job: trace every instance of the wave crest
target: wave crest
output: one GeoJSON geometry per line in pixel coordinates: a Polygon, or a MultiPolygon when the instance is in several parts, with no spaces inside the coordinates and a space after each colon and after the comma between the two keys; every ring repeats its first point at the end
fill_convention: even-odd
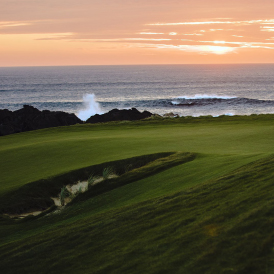
{"type": "Polygon", "coordinates": [[[223,96],[217,95],[201,94],[196,94],[193,96],[182,96],[175,98],[178,99],[184,99],[188,100],[195,99],[193,100],[200,99],[225,99],[223,100],[229,99],[233,99],[238,97],[230,96],[223,96]]]}
{"type": "Polygon", "coordinates": [[[103,114],[103,112],[99,104],[96,100],[95,94],[86,94],[83,96],[83,100],[84,108],[77,113],[77,115],[81,120],[85,121],[92,116],[96,114],[103,114]]]}

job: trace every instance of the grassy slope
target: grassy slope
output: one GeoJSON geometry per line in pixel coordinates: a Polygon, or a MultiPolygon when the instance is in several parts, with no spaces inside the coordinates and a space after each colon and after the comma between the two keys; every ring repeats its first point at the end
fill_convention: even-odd
{"type": "MultiPolygon", "coordinates": [[[[166,151],[190,151],[200,153],[197,159],[141,180],[67,208],[62,214],[18,224],[7,224],[2,221],[0,254],[2,254],[0,266],[8,273],[21,269],[21,273],[91,273],[110,273],[117,269],[117,273],[136,273],[145,272],[158,273],[170,271],[185,273],[206,273],[208,267],[209,273],[221,273],[222,269],[227,269],[225,273],[253,273],[243,271],[251,263],[246,257],[247,248],[242,252],[244,266],[240,266],[240,261],[223,251],[224,247],[232,250],[241,237],[247,237],[244,231],[239,230],[238,235],[229,236],[223,227],[235,225],[235,230],[245,224],[246,216],[261,209],[262,201],[271,201],[271,166],[273,161],[266,160],[267,169],[259,168],[256,172],[267,179],[257,178],[255,172],[251,177],[255,177],[252,187],[246,185],[246,177],[235,177],[234,169],[252,161],[273,153],[272,139],[274,128],[272,119],[249,120],[249,119],[226,121],[202,121],[180,124],[172,122],[167,123],[159,122],[135,123],[115,125],[77,126],[66,128],[42,130],[4,137],[0,139],[1,178],[0,193],[4,193],[31,181],[90,165],[145,154],[166,151]],[[217,226],[203,222],[212,216],[220,216],[228,210],[235,214],[235,220],[224,217],[217,226]],[[220,179],[216,178],[232,171],[232,178],[220,179]],[[221,258],[219,263],[204,258],[208,256],[221,258]],[[208,180],[215,186],[197,187],[208,180]],[[267,198],[259,193],[267,188],[267,198]],[[220,237],[219,231],[219,225],[225,233],[220,237]],[[265,185],[260,188],[260,181],[265,181],[265,185]],[[221,183],[225,187],[218,189],[221,183]],[[238,210],[238,204],[244,205],[238,210]],[[247,188],[249,192],[242,195],[247,188]],[[249,197],[256,196],[254,201],[249,197]],[[219,256],[223,252],[224,258],[219,256]],[[213,272],[212,267],[218,269],[213,272]]],[[[254,248],[262,249],[263,238],[267,238],[268,243],[273,243],[272,235],[268,230],[260,232],[255,238],[254,248]]],[[[258,265],[266,267],[269,261],[266,255],[258,265]]],[[[254,236],[257,232],[252,230],[252,225],[246,232],[254,236]]],[[[263,217],[266,226],[270,227],[272,223],[263,217]]],[[[235,252],[236,256],[240,256],[241,245],[235,252]]],[[[266,211],[270,213],[272,206],[270,202],[271,207],[266,207],[266,211]]],[[[255,169],[251,166],[246,176],[255,169]]],[[[240,172],[247,172],[245,168],[240,172]]],[[[266,254],[270,254],[269,247],[266,254]]]]}
{"type": "Polygon", "coordinates": [[[0,138],[0,169],[1,175],[0,194],[26,183],[90,165],[146,154],[168,151],[185,151],[209,154],[232,154],[236,155],[255,154],[265,154],[274,152],[274,149],[271,142],[274,130],[274,120],[261,120],[236,122],[232,121],[221,121],[194,123],[168,123],[154,122],[122,124],[110,126],[102,125],[86,125],[49,129],[6,136],[0,138]]]}
{"type": "MultiPolygon", "coordinates": [[[[107,211],[101,214],[87,214],[75,219],[70,217],[68,212],[52,217],[46,217],[35,222],[36,229],[32,228],[32,222],[22,223],[17,226],[24,230],[26,238],[13,236],[12,240],[0,247],[0,266],[5,273],[146,273],[269,273],[273,266],[273,252],[274,234],[273,230],[274,222],[274,198],[269,189],[273,188],[273,170],[274,158],[270,157],[250,164],[219,178],[185,191],[148,200],[144,202],[107,211]],[[59,220],[59,226],[54,225],[59,220]],[[39,234],[34,236],[34,231],[39,234]]],[[[92,213],[92,208],[83,207],[92,213]]],[[[14,225],[10,226],[10,230],[14,229],[14,225]]]]}

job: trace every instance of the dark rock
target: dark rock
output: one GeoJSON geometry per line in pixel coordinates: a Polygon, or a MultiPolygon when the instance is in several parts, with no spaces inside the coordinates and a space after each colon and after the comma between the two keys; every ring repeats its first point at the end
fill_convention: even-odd
{"type": "Polygon", "coordinates": [[[76,116],[77,115],[59,111],[58,112],[45,110],[43,111],[38,110],[38,109],[28,105],[24,105],[22,109],[17,110],[13,112],[6,109],[0,111],[0,136],[27,131],[46,128],[52,127],[73,125],[79,123],[84,123],[76,116]]]}
{"type": "Polygon", "coordinates": [[[172,112],[168,113],[166,113],[162,116],[164,117],[173,118],[177,118],[180,116],[177,114],[175,114],[172,112]]]}
{"type": "MultiPolygon", "coordinates": [[[[34,107],[28,105],[24,105],[23,108],[12,112],[6,109],[0,110],[0,136],[16,133],[40,129],[61,126],[66,126],[84,123],[74,114],[68,113],[60,111],[53,111],[45,110],[41,111],[34,107]]],[[[97,114],[89,118],[85,123],[94,123],[114,121],[132,120],[139,120],[147,118],[152,116],[152,113],[148,112],[149,111],[140,112],[135,108],[128,110],[124,109],[122,110],[114,109],[105,114],[99,115],[97,114]]]]}
{"type": "Polygon", "coordinates": [[[119,121],[128,120],[132,121],[135,120],[139,120],[147,118],[153,115],[149,112],[148,111],[140,112],[135,108],[133,108],[128,110],[124,109],[122,110],[114,109],[112,110],[107,113],[100,115],[96,114],[96,115],[90,117],[86,122],[87,123],[100,123],[114,121],[119,121]]]}

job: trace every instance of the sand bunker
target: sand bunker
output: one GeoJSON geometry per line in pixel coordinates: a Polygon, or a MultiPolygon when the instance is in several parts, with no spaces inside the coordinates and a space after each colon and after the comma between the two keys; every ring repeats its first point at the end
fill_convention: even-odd
{"type": "Polygon", "coordinates": [[[57,207],[61,207],[66,205],[71,202],[76,195],[80,193],[84,192],[88,190],[88,181],[78,181],[76,184],[70,185],[65,186],[66,189],[68,194],[68,197],[64,197],[63,199],[63,203],[62,205],[62,200],[61,193],[59,193],[58,197],[51,197],[51,198],[54,202],[54,203],[57,207]]]}
{"type": "MultiPolygon", "coordinates": [[[[67,185],[62,188],[64,188],[67,195],[66,197],[62,197],[61,193],[62,189],[61,190],[61,191],[57,197],[51,197],[51,198],[54,202],[55,206],[57,206],[57,209],[53,212],[51,213],[57,213],[61,212],[64,207],[69,203],[79,194],[87,191],[89,187],[97,184],[105,180],[107,178],[102,177],[95,177],[94,180],[90,181],[89,183],[86,179],[86,181],[79,181],[76,183],[71,185],[67,185]]],[[[37,216],[43,212],[45,211],[32,211],[34,212],[30,212],[21,214],[3,214],[13,219],[22,219],[29,216],[37,216]]],[[[107,179],[115,178],[119,176],[113,174],[109,174],[111,175],[108,175],[107,179]]]]}
{"type": "Polygon", "coordinates": [[[44,211],[32,211],[34,212],[30,212],[21,214],[3,214],[6,216],[13,219],[22,219],[29,216],[37,216],[43,212],[44,211]]]}
{"type": "MultiPolygon", "coordinates": [[[[58,197],[51,197],[51,198],[54,202],[54,203],[57,207],[61,207],[65,206],[69,203],[80,193],[86,192],[88,190],[89,186],[92,186],[97,184],[100,183],[105,180],[103,177],[96,177],[92,182],[84,181],[78,181],[76,184],[70,185],[65,186],[66,189],[68,194],[68,197],[63,198],[63,206],[62,203],[61,193],[59,193],[58,197]]],[[[113,174],[112,174],[108,176],[108,179],[110,179],[118,177],[117,175],[113,174]]]]}

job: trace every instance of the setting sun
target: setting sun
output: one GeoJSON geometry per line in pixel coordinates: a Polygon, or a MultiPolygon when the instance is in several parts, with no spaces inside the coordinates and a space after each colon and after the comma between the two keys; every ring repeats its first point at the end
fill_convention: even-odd
{"type": "Polygon", "coordinates": [[[274,273],[274,145],[274,0],[46,0],[0,0],[0,266],[1,274],[220,274],[255,274],[274,273]]]}
{"type": "Polygon", "coordinates": [[[100,65],[123,64],[154,64],[207,63],[265,63],[274,62],[274,39],[273,35],[274,25],[274,2],[266,0],[259,3],[254,2],[247,4],[243,1],[231,1],[226,4],[211,0],[206,3],[200,0],[192,1],[188,0],[183,3],[176,1],[142,1],[126,3],[118,0],[109,5],[108,1],[92,1],[82,0],[78,3],[50,0],[46,3],[29,1],[15,1],[8,3],[0,4],[1,11],[0,32],[0,66],[57,65],[100,65]]]}

